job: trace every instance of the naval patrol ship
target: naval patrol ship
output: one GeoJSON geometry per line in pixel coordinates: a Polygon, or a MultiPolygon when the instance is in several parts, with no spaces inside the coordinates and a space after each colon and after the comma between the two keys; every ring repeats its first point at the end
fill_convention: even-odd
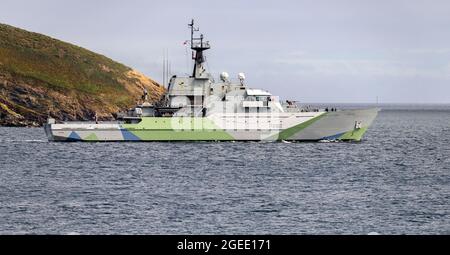
{"type": "Polygon", "coordinates": [[[123,113],[119,114],[116,121],[104,122],[95,121],[89,122],[66,122],[58,123],[50,117],[44,127],[49,141],[89,141],[94,142],[105,141],[109,142],[116,141],[287,141],[360,141],[377,115],[379,108],[349,110],[321,109],[300,106],[294,101],[280,101],[278,97],[274,96],[268,91],[247,86],[244,73],[238,73],[238,80],[232,81],[227,73],[223,72],[217,83],[211,74],[205,68],[205,51],[210,49],[210,43],[204,40],[203,34],[197,35],[199,29],[194,27],[194,20],[189,24],[191,35],[190,46],[193,52],[194,67],[192,75],[185,77],[171,76],[166,92],[160,101],[154,104],[149,103],[146,90],[143,96],[143,102],[123,113]]]}

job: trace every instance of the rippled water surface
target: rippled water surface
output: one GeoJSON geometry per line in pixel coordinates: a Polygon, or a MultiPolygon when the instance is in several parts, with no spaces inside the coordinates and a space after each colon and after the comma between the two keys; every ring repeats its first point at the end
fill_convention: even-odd
{"type": "Polygon", "coordinates": [[[245,234],[365,234],[372,232],[387,234],[450,234],[450,106],[435,107],[387,107],[381,112],[361,143],[174,143],[47,143],[43,129],[17,128],[0,128],[0,234],[245,234]]]}

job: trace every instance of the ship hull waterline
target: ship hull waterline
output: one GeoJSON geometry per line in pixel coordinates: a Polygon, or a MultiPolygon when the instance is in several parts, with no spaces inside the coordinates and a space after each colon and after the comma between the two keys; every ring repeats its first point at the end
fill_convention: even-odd
{"type": "Polygon", "coordinates": [[[240,128],[235,125],[225,127],[213,118],[202,117],[194,118],[180,118],[144,117],[142,122],[138,124],[123,124],[118,122],[102,123],[81,123],[75,124],[70,122],[62,124],[48,124],[44,126],[49,141],[62,142],[163,142],[168,141],[172,142],[181,141],[187,142],[192,141],[301,141],[307,142],[324,141],[361,141],[365,133],[376,117],[379,109],[377,108],[357,110],[345,110],[334,112],[315,113],[303,119],[299,118],[298,123],[291,124],[285,128],[274,128],[257,126],[253,127],[249,118],[240,128]],[[354,124],[360,123],[360,127],[354,124]]]}

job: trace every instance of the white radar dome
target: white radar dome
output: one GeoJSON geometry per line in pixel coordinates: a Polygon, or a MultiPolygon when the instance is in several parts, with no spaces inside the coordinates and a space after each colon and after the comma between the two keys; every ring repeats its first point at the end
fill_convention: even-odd
{"type": "Polygon", "coordinates": [[[228,81],[229,75],[227,72],[222,72],[220,75],[220,79],[224,82],[228,81]]]}

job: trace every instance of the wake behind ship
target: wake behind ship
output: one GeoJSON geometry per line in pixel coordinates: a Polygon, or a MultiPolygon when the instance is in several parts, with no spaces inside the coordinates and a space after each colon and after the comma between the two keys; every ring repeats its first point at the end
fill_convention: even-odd
{"type": "Polygon", "coordinates": [[[44,127],[49,141],[89,141],[93,142],[108,141],[233,141],[360,141],[377,115],[379,108],[351,110],[321,109],[305,108],[299,107],[295,102],[289,101],[282,102],[266,90],[249,88],[245,83],[245,74],[239,73],[237,82],[233,82],[225,72],[220,75],[220,79],[217,83],[211,74],[206,70],[204,52],[210,49],[210,43],[204,40],[203,34],[196,38],[195,34],[198,30],[193,22],[189,24],[191,31],[190,45],[193,52],[194,68],[191,76],[185,77],[172,76],[169,82],[167,91],[160,101],[154,104],[150,104],[147,99],[147,91],[144,92],[142,103],[124,113],[118,115],[117,121],[105,122],[68,122],[58,123],[50,117],[44,127]]]}

